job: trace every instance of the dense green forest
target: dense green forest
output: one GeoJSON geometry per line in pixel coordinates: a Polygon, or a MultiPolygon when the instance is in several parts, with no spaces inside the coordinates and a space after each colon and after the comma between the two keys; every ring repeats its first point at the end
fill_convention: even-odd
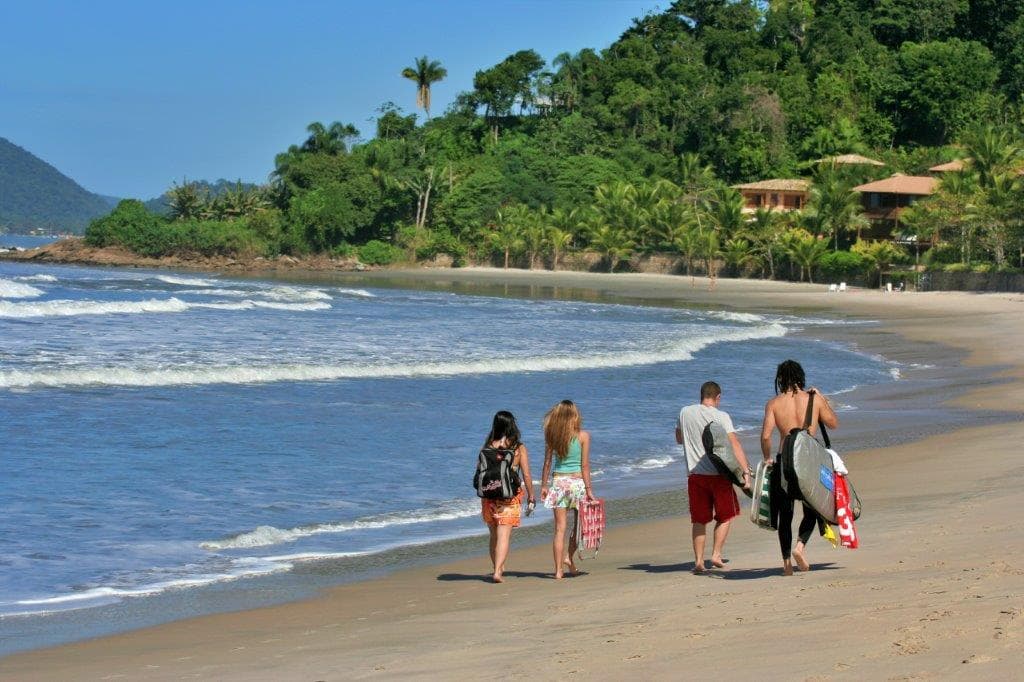
{"type": "Polygon", "coordinates": [[[559,54],[551,64],[527,48],[477,72],[471,86],[441,115],[430,116],[430,86],[447,76],[442,64],[425,56],[395,67],[395,78],[409,80],[409,102],[425,112],[423,119],[389,102],[379,107],[375,130],[361,131],[348,123],[311,123],[304,140],[277,155],[269,184],[258,188],[238,187],[217,196],[188,182],[168,190],[169,216],[158,216],[129,200],[89,227],[87,238],[94,245],[121,244],[149,256],[179,252],[356,255],[366,263],[423,260],[447,253],[457,265],[468,260],[520,267],[628,269],[631,257],[658,252],[677,256],[685,271],[799,278],[870,275],[920,256],[894,241],[859,239],[866,221],[853,185],[898,173],[920,176],[936,163],[967,158],[963,172],[946,174],[936,195],[907,211],[902,229],[928,245],[923,258],[932,267],[991,269],[1020,267],[1024,214],[1024,0],[777,0],[676,0],[667,9],[636,19],[608,49],[559,54]],[[753,180],[800,177],[814,182],[805,211],[744,213],[742,197],[730,185],[753,180]],[[852,171],[814,160],[845,153],[869,154],[887,165],[852,171]]]}
{"type": "Polygon", "coordinates": [[[53,167],[24,149],[0,136],[0,231],[26,231],[33,228],[56,231],[83,230],[89,221],[110,211],[112,204],[104,198],[89,192],[53,167]]]}

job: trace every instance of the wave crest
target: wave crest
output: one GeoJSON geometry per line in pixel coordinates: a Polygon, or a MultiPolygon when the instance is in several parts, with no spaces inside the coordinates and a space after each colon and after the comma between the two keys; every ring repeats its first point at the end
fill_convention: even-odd
{"type": "Polygon", "coordinates": [[[281,529],[271,526],[260,526],[252,530],[219,540],[199,543],[201,548],[215,551],[220,550],[262,547],[286,543],[305,537],[322,534],[332,534],[360,530],[377,529],[389,527],[458,519],[471,517],[479,513],[479,503],[462,500],[452,500],[447,504],[421,512],[398,512],[367,517],[349,522],[315,524],[288,529],[281,529]]]}
{"type": "Polygon", "coordinates": [[[42,295],[43,291],[30,285],[15,281],[4,279],[0,279],[0,298],[20,299],[25,298],[34,298],[42,295]]]}

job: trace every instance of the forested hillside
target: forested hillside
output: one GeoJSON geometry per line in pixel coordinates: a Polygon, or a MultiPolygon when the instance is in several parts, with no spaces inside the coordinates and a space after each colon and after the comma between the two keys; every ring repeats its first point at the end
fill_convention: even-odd
{"type": "Polygon", "coordinates": [[[904,230],[938,247],[925,254],[940,264],[1018,266],[1021,238],[1022,93],[1024,89],[1024,0],[777,0],[676,0],[667,9],[635,20],[608,49],[559,54],[550,65],[528,46],[477,72],[471,87],[443,114],[430,116],[430,86],[447,76],[443,64],[425,56],[412,62],[396,54],[395,77],[409,79],[409,102],[424,111],[423,119],[386,102],[373,130],[359,130],[347,123],[311,123],[305,140],[278,155],[270,185],[217,197],[188,184],[170,189],[171,222],[149,215],[141,205],[126,204],[89,230],[93,244],[122,243],[153,255],[190,250],[267,253],[352,252],[369,262],[430,258],[439,253],[524,267],[556,267],[567,254],[598,253],[605,268],[627,267],[630,256],[657,251],[676,253],[690,269],[713,271],[723,264],[737,274],[810,277],[821,268],[871,272],[910,257],[901,246],[857,241],[865,224],[854,185],[896,173],[919,175],[936,163],[966,158],[959,180],[942,183],[937,209],[908,211],[904,230]],[[730,185],[751,180],[802,177],[813,181],[809,205],[802,211],[744,214],[743,200],[730,185]],[[869,155],[886,165],[850,172],[815,160],[849,152],[869,155]]]}
{"type": "Polygon", "coordinates": [[[81,232],[91,220],[110,211],[112,205],[103,198],[86,190],[52,166],[0,136],[0,229],[14,232],[37,228],[54,231],[81,232]]]}

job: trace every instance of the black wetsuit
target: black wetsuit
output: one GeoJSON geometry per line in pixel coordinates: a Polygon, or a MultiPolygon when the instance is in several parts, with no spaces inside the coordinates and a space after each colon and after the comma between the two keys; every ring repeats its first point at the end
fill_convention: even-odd
{"type": "MultiPolygon", "coordinates": [[[[792,534],[792,522],[794,514],[794,505],[795,499],[787,494],[781,487],[781,473],[782,469],[780,461],[781,455],[777,455],[775,463],[770,472],[770,502],[772,526],[777,529],[782,556],[784,560],[789,560],[791,556],[792,534]]],[[[818,522],[818,516],[814,509],[803,503],[803,516],[798,529],[798,537],[806,546],[818,522]]]]}

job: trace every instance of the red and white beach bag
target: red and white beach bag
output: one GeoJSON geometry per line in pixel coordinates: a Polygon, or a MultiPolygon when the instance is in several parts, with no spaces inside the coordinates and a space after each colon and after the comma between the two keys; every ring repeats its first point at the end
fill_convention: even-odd
{"type": "Polygon", "coordinates": [[[578,552],[580,559],[584,559],[584,550],[592,551],[595,558],[600,548],[606,523],[605,504],[603,499],[596,498],[591,500],[582,500],[579,504],[576,526],[576,538],[578,552]]]}

